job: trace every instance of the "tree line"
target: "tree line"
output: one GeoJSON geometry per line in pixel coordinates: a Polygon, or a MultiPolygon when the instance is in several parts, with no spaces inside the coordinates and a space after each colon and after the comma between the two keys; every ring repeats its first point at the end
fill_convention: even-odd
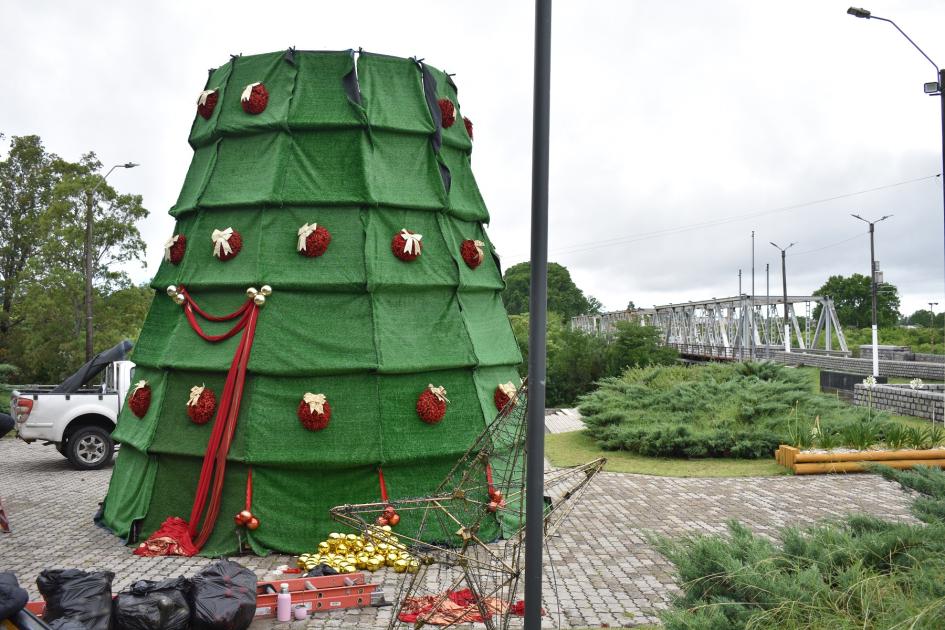
{"type": "Polygon", "coordinates": [[[93,353],[108,348],[124,338],[136,338],[153,294],[146,286],[135,286],[121,266],[132,261],[144,264],[145,244],[135,223],[149,216],[140,195],[119,193],[102,178],[102,165],[93,152],[85,153],[78,162],[71,162],[47,150],[38,135],[11,136],[6,154],[0,161],[0,362],[12,382],[56,382],[76,369],[87,358],[86,343],[87,306],[91,303],[93,353]]]}

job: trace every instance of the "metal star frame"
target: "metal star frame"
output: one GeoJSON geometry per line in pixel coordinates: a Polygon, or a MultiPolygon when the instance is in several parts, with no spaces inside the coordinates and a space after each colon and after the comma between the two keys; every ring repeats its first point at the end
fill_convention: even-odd
{"type": "MultiPolygon", "coordinates": [[[[391,541],[391,534],[374,523],[389,505],[393,505],[411,535],[397,533],[398,542],[422,560],[419,570],[400,583],[389,628],[393,629],[401,623],[411,623],[415,629],[431,624],[446,627],[478,620],[489,630],[508,628],[524,568],[527,383],[515,395],[457,463],[431,496],[376,503],[338,506],[331,510],[333,519],[379,541],[391,541]]],[[[546,471],[544,482],[544,536],[552,535],[574,507],[575,503],[607,460],[601,458],[575,468],[546,471]]]]}

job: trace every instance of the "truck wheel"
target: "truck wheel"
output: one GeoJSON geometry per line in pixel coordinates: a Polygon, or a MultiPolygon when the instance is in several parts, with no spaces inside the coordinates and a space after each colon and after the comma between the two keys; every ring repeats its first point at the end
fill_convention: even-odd
{"type": "Polygon", "coordinates": [[[82,470],[99,469],[107,465],[112,459],[114,451],[114,442],[107,431],[97,426],[87,426],[79,429],[69,437],[67,449],[69,462],[77,469],[82,470]]]}

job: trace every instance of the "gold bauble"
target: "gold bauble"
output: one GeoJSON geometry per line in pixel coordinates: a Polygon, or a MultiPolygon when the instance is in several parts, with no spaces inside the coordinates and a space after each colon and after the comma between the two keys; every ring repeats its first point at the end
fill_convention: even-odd
{"type": "Polygon", "coordinates": [[[331,551],[331,547],[327,541],[323,541],[318,544],[318,549],[319,553],[323,554],[327,554],[331,551]]]}
{"type": "Polygon", "coordinates": [[[417,573],[419,570],[420,564],[416,559],[408,561],[407,572],[413,574],[417,573]]]}
{"type": "Polygon", "coordinates": [[[247,297],[252,299],[253,298],[258,294],[258,292],[255,287],[251,287],[247,288],[246,293],[247,297]]]}
{"type": "Polygon", "coordinates": [[[335,548],[335,552],[340,555],[346,555],[348,550],[347,545],[344,543],[339,542],[335,548]]]}
{"type": "Polygon", "coordinates": [[[173,300],[176,304],[180,305],[184,304],[186,300],[184,296],[183,295],[178,293],[173,296],[173,300]]]}
{"type": "Polygon", "coordinates": [[[166,290],[167,294],[169,297],[173,297],[177,295],[178,291],[177,287],[174,285],[169,285],[166,290]]]}
{"type": "Polygon", "coordinates": [[[257,294],[253,299],[254,304],[258,306],[262,306],[264,305],[266,301],[266,297],[261,294],[257,294]]]}
{"type": "Polygon", "coordinates": [[[263,285],[260,289],[259,291],[261,295],[267,296],[271,295],[272,291],[272,289],[270,285],[263,285]]]}
{"type": "Polygon", "coordinates": [[[397,560],[393,565],[395,573],[403,573],[407,570],[409,563],[404,560],[397,560]]]}

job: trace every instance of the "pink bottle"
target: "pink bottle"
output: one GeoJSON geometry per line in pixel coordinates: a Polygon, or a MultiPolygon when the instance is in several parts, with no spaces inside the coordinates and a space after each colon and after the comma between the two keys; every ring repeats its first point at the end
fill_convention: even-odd
{"type": "Polygon", "coordinates": [[[289,592],[289,587],[287,583],[280,583],[280,592],[277,596],[277,621],[284,622],[290,621],[292,617],[291,606],[291,596],[289,592]]]}

